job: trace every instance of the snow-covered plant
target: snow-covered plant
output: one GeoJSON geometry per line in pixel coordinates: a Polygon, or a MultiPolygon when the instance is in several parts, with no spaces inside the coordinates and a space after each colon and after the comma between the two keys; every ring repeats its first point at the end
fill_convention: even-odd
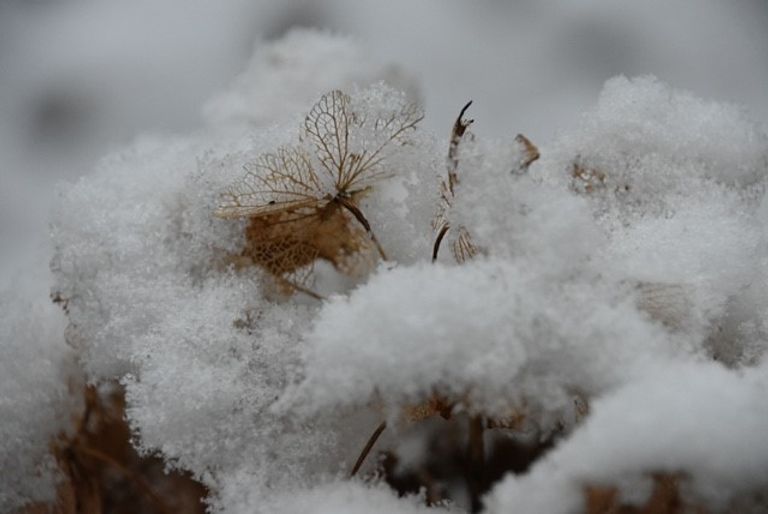
{"type": "MultiPolygon", "coordinates": [[[[649,77],[611,79],[595,108],[551,142],[534,144],[522,135],[494,139],[472,136],[464,107],[452,127],[433,135],[423,127],[420,103],[394,88],[385,68],[360,57],[350,40],[303,30],[258,51],[248,71],[206,107],[208,126],[187,136],[142,136],[130,147],[104,158],[92,174],[64,188],[53,219],[55,299],[66,304],[67,330],[55,320],[31,330],[28,320],[1,332],[20,356],[28,344],[47,344],[56,328],[72,348],[57,358],[68,363],[75,352],[89,383],[120,385],[135,445],[143,455],[161,457],[168,468],[186,471],[208,488],[207,509],[216,513],[333,512],[409,513],[483,511],[488,513],[655,512],[761,512],[768,483],[768,365],[768,259],[768,135],[737,107],[701,100],[649,77]]],[[[15,478],[3,481],[2,506],[18,506],[26,492],[15,478]]],[[[57,390],[49,373],[18,387],[57,390]]],[[[35,433],[36,440],[54,437],[67,424],[52,410],[60,425],[35,433]]],[[[19,471],[27,478],[45,468],[27,463],[19,471]]],[[[3,446],[2,462],[15,462],[3,446]]]]}

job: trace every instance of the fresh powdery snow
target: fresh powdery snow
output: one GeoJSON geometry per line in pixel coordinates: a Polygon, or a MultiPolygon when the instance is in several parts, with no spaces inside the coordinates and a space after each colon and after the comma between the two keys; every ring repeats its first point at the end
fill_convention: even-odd
{"type": "Polygon", "coordinates": [[[424,131],[417,82],[397,67],[370,59],[356,40],[304,29],[258,49],[245,72],[204,106],[207,124],[189,135],[142,134],[131,146],[103,158],[91,174],[63,187],[51,221],[53,244],[51,291],[66,307],[66,321],[36,284],[34,300],[12,300],[12,288],[1,293],[0,358],[0,511],[52,494],[55,465],[46,452],[48,442],[69,425],[77,405],[75,360],[89,383],[120,383],[125,389],[126,414],[140,452],[162,456],[169,467],[186,470],[209,488],[208,509],[219,513],[391,513],[460,512],[583,513],[590,488],[612,490],[614,505],[643,505],[653,493],[653,477],[675,477],[675,494],[684,505],[759,512],[768,481],[768,257],[768,135],[741,108],[699,99],[650,77],[610,79],[594,107],[551,141],[528,142],[514,125],[496,139],[480,139],[466,123],[435,135],[424,131]],[[352,468],[375,427],[387,425],[354,478],[352,468]],[[511,447],[518,452],[506,462],[502,449],[511,447]]]}
{"type": "Polygon", "coordinates": [[[64,342],[66,320],[60,309],[52,304],[48,296],[49,274],[38,277],[31,272],[35,267],[28,264],[21,269],[25,273],[0,289],[0,471],[0,512],[7,512],[29,501],[52,501],[55,497],[53,478],[56,467],[53,457],[49,455],[50,445],[60,432],[69,430],[71,418],[78,408],[77,398],[70,396],[71,388],[79,382],[74,353],[64,342]]]}

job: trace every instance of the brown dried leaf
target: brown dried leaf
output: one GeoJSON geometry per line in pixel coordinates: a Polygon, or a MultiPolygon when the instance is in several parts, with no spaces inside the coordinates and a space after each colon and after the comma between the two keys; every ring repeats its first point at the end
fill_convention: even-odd
{"type": "Polygon", "coordinates": [[[514,140],[524,148],[524,155],[520,165],[520,171],[526,171],[532,163],[540,158],[540,153],[538,149],[528,138],[521,134],[518,134],[514,140]]]}
{"type": "Polygon", "coordinates": [[[206,511],[202,500],[208,492],[202,485],[177,472],[165,473],[165,463],[159,458],[139,456],[131,445],[131,433],[125,418],[123,392],[118,388],[112,395],[101,395],[92,385],[84,389],[84,411],[77,421],[74,433],[61,435],[52,445],[52,451],[62,475],[54,504],[33,504],[21,510],[19,514],[126,514],[140,512],[151,514],[185,513],[202,514],[206,511]]]}
{"type": "Polygon", "coordinates": [[[313,216],[308,220],[283,220],[287,213],[280,213],[269,216],[252,218],[246,230],[246,246],[243,251],[242,256],[249,258],[253,264],[260,266],[272,275],[287,278],[291,275],[311,266],[319,255],[319,251],[312,243],[311,233],[308,233],[308,223],[315,223],[313,216]]]}
{"type": "Polygon", "coordinates": [[[246,234],[247,244],[241,256],[268,272],[284,285],[301,286],[309,277],[316,259],[327,260],[343,273],[356,274],[373,262],[368,256],[372,244],[386,260],[384,252],[372,232],[369,223],[357,205],[360,198],[369,191],[372,183],[387,176],[383,165],[384,149],[389,143],[405,144],[405,137],[423,117],[421,110],[413,105],[407,105],[371,120],[365,119],[352,110],[350,97],[337,89],[322,96],[305,118],[302,140],[308,140],[321,170],[314,170],[312,154],[300,146],[281,147],[277,152],[262,155],[246,167],[246,175],[222,194],[221,202],[215,214],[223,218],[251,218],[246,234]],[[355,153],[350,150],[352,131],[370,128],[374,136],[372,146],[355,153]],[[364,232],[350,224],[352,220],[347,213],[359,223],[364,232]]]}
{"type": "Polygon", "coordinates": [[[370,120],[351,110],[351,98],[343,92],[336,90],[324,95],[306,117],[304,125],[304,135],[314,146],[316,155],[326,174],[332,179],[337,193],[349,196],[370,187],[371,183],[387,176],[381,166],[384,156],[381,152],[392,143],[402,144],[407,141],[407,136],[423,118],[423,113],[419,107],[413,104],[406,104],[395,110],[379,114],[375,119],[370,120]],[[351,130],[360,132],[365,128],[371,128],[372,141],[363,141],[358,153],[350,152],[351,130]]]}
{"type": "Polygon", "coordinates": [[[355,123],[353,114],[350,109],[350,97],[341,91],[335,90],[322,96],[320,100],[314,105],[305,119],[304,126],[305,132],[314,146],[319,161],[327,174],[334,178],[336,184],[342,183],[343,175],[348,166],[350,126],[355,123]]]}
{"type": "Polygon", "coordinates": [[[473,242],[470,234],[464,226],[460,226],[458,230],[458,234],[452,246],[453,254],[458,264],[461,264],[475,257],[480,252],[473,242]]]}
{"type": "Polygon", "coordinates": [[[280,279],[280,284],[290,290],[290,285],[306,286],[311,276],[314,263],[318,258],[328,261],[340,272],[353,276],[361,274],[369,269],[374,263],[373,247],[365,231],[350,222],[349,216],[337,203],[330,203],[312,215],[296,218],[289,212],[251,218],[246,231],[246,245],[241,255],[250,263],[259,266],[271,275],[280,279]]]}
{"type": "Polygon", "coordinates": [[[280,147],[276,153],[263,154],[254,161],[245,165],[246,174],[242,179],[234,184],[222,194],[220,204],[215,213],[218,217],[230,219],[236,218],[268,216],[277,213],[291,212],[300,215],[303,211],[316,208],[324,201],[321,184],[310,162],[310,157],[301,147],[280,147]]]}
{"type": "Polygon", "coordinates": [[[336,90],[324,95],[312,109],[305,120],[304,127],[305,135],[315,148],[317,157],[324,170],[334,181],[336,192],[350,194],[368,187],[374,182],[388,175],[381,165],[384,158],[382,153],[386,146],[394,142],[403,142],[407,134],[415,129],[418,122],[424,118],[420,108],[412,104],[406,105],[397,110],[386,113],[375,119],[370,120],[352,111],[350,97],[341,91],[336,90]],[[369,126],[373,133],[373,146],[369,148],[362,148],[359,153],[350,152],[350,130],[359,130],[369,126]]]}

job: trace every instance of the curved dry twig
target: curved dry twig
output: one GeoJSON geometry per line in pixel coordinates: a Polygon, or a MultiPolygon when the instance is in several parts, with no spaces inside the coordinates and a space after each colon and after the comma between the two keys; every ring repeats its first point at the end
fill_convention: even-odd
{"type": "MultiPolygon", "coordinates": [[[[437,260],[441,243],[451,227],[448,217],[448,213],[455,197],[455,187],[458,183],[459,146],[469,127],[474,121],[473,119],[465,120],[464,115],[472,103],[471,99],[461,110],[453,126],[449,146],[447,162],[447,179],[441,182],[440,191],[440,202],[437,213],[433,222],[433,228],[437,235],[433,246],[432,263],[437,260]]],[[[473,257],[479,252],[472,242],[469,232],[462,226],[457,237],[452,246],[454,256],[459,264],[473,257]]]]}
{"type": "Polygon", "coordinates": [[[370,451],[373,447],[380,436],[386,428],[387,424],[386,421],[382,421],[377,427],[368,440],[357,459],[350,474],[351,477],[354,477],[361,467],[370,451]]]}
{"type": "Polygon", "coordinates": [[[335,199],[346,209],[350,212],[366,231],[372,241],[376,247],[378,252],[383,260],[388,260],[388,259],[382,247],[372,230],[370,224],[361,211],[352,201],[344,197],[339,196],[335,199]]]}

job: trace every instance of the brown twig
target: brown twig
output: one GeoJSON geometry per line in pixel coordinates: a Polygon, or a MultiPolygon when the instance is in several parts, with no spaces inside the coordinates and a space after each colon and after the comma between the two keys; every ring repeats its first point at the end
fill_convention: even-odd
{"type": "Polygon", "coordinates": [[[279,280],[284,283],[286,287],[290,288],[305,294],[310,297],[319,301],[323,301],[328,299],[326,297],[290,280],[284,278],[278,277],[279,280]]]}
{"type": "Polygon", "coordinates": [[[381,434],[385,429],[387,425],[386,421],[382,421],[370,437],[360,454],[350,474],[350,477],[354,477],[359,470],[373,446],[374,446],[381,434]]]}
{"type": "Polygon", "coordinates": [[[437,260],[440,246],[442,241],[444,237],[447,233],[449,229],[449,225],[445,223],[441,228],[436,238],[433,246],[432,261],[433,263],[437,260]]]}
{"type": "Polygon", "coordinates": [[[387,261],[388,259],[382,247],[372,230],[370,224],[360,209],[348,199],[338,195],[335,200],[352,214],[355,218],[363,227],[365,229],[371,240],[375,245],[382,259],[383,260],[387,261]]]}
{"type": "Polygon", "coordinates": [[[449,147],[448,158],[448,175],[449,179],[448,184],[451,195],[454,193],[454,187],[458,180],[457,174],[458,162],[458,148],[462,138],[468,128],[474,121],[474,119],[464,120],[463,116],[473,102],[471,99],[461,110],[459,115],[453,125],[449,147]]]}
{"type": "Polygon", "coordinates": [[[438,233],[433,246],[432,258],[432,262],[436,261],[438,256],[441,243],[447,233],[451,229],[449,221],[445,218],[445,214],[452,203],[455,193],[455,187],[458,182],[458,173],[457,173],[459,162],[458,153],[459,145],[467,129],[474,121],[473,119],[465,120],[463,118],[467,110],[472,105],[471,99],[461,110],[453,125],[450,139],[447,162],[447,180],[443,182],[441,187],[442,209],[435,222],[438,233]]]}
{"type": "Polygon", "coordinates": [[[482,510],[481,496],[484,483],[484,465],[485,457],[483,416],[479,415],[469,418],[469,433],[467,451],[467,485],[469,493],[472,513],[476,513],[482,510]]]}

